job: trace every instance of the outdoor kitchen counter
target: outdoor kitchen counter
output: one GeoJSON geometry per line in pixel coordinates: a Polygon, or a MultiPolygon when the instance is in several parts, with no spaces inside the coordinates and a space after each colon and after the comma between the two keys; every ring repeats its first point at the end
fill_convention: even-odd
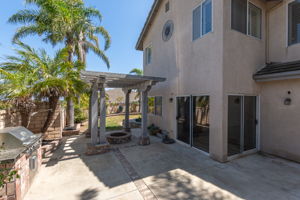
{"type": "Polygon", "coordinates": [[[18,148],[7,150],[0,150],[0,163],[11,163],[16,161],[19,157],[26,149],[26,147],[20,147],[22,148],[18,148]]]}

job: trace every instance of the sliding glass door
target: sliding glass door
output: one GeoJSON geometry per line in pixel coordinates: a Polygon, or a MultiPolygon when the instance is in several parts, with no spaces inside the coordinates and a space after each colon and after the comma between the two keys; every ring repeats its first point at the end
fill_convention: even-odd
{"type": "Polygon", "coordinates": [[[256,149],[257,137],[257,98],[254,96],[229,96],[228,101],[228,156],[230,156],[242,153],[246,151],[256,149]]]}
{"type": "Polygon", "coordinates": [[[190,101],[190,97],[178,97],[177,100],[177,118],[176,116],[177,124],[177,139],[187,144],[190,144],[191,140],[190,133],[190,117],[191,119],[190,108],[191,103],[190,101]]]}
{"type": "Polygon", "coordinates": [[[203,151],[208,152],[209,152],[209,97],[207,96],[200,96],[196,97],[193,97],[192,108],[192,123],[192,137],[192,146],[193,146],[203,151]]]}
{"type": "Polygon", "coordinates": [[[177,100],[177,138],[178,140],[196,148],[209,153],[209,96],[190,96],[188,97],[178,97],[177,100]]]}

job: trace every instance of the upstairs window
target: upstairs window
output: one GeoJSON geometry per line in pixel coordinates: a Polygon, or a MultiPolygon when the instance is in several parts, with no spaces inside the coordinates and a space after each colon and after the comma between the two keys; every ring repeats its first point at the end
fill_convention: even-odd
{"type": "Polygon", "coordinates": [[[212,0],[204,0],[193,12],[193,40],[195,40],[212,31],[212,0]]]}
{"type": "Polygon", "coordinates": [[[288,41],[289,45],[300,43],[300,2],[296,1],[294,1],[288,5],[288,22],[289,34],[288,41]]]}
{"type": "Polygon", "coordinates": [[[232,4],[231,23],[231,28],[242,33],[258,38],[261,38],[262,17],[262,10],[247,0],[232,0],[232,4]]]}
{"type": "Polygon", "coordinates": [[[249,2],[248,15],[248,20],[249,18],[248,25],[248,34],[254,37],[261,38],[261,26],[262,26],[261,22],[262,17],[262,13],[261,9],[250,3],[249,2]]]}
{"type": "Polygon", "coordinates": [[[152,61],[152,46],[150,46],[146,48],[145,51],[145,64],[147,65],[151,63],[152,61]]]}

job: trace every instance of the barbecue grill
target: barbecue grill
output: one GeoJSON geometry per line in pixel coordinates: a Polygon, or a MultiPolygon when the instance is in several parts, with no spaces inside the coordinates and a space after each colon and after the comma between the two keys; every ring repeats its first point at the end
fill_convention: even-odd
{"type": "Polygon", "coordinates": [[[0,162],[6,161],[14,161],[23,153],[29,156],[37,149],[40,147],[41,134],[34,134],[30,131],[27,129],[23,127],[9,127],[0,130],[0,162]]]}
{"type": "Polygon", "coordinates": [[[41,134],[34,134],[26,128],[22,127],[7,127],[9,128],[0,129],[0,166],[7,168],[13,168],[17,170],[20,177],[7,184],[4,188],[0,189],[0,200],[3,196],[8,199],[22,199],[25,195],[29,188],[36,174],[41,163],[41,134]]]}

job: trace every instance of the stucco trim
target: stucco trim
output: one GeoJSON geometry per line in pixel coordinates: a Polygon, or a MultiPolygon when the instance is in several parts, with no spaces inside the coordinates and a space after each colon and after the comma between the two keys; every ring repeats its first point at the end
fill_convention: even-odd
{"type": "Polygon", "coordinates": [[[263,75],[254,75],[253,78],[255,81],[260,82],[264,82],[278,80],[296,79],[300,79],[300,70],[296,71],[288,72],[278,73],[263,75]]]}

